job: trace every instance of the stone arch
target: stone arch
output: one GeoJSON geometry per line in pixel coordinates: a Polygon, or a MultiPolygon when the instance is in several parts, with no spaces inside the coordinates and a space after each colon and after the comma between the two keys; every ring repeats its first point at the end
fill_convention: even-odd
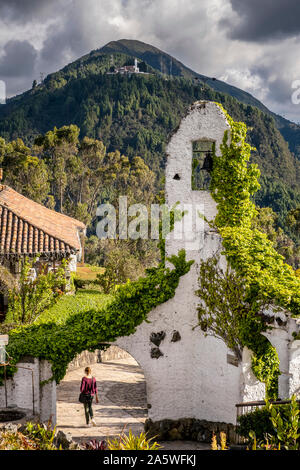
{"type": "Polygon", "coordinates": [[[89,354],[84,354],[78,368],[69,368],[65,377],[56,388],[56,421],[57,429],[66,432],[70,432],[75,440],[85,440],[85,436],[102,439],[108,436],[120,434],[126,424],[126,432],[131,428],[134,433],[140,433],[144,428],[144,424],[148,415],[146,395],[146,379],[143,368],[128,351],[122,350],[114,344],[103,353],[101,362],[89,364],[89,354]],[[99,405],[93,402],[94,417],[98,426],[85,431],[85,422],[83,406],[78,401],[79,389],[81,378],[84,374],[84,368],[87,364],[91,366],[92,374],[96,377],[99,395],[99,405]]]}
{"type": "Polygon", "coordinates": [[[139,353],[141,352],[140,351],[138,347],[131,342],[123,341],[123,338],[119,338],[112,346],[115,346],[126,352],[128,354],[134,359],[143,371],[143,372],[145,379],[146,385],[146,389],[147,405],[149,405],[148,396],[148,384],[150,383],[150,379],[147,365],[144,361],[144,355],[139,353]]]}
{"type": "MultiPolygon", "coordinates": [[[[134,360],[142,372],[145,380],[145,404],[148,410],[149,406],[150,406],[148,400],[148,384],[150,383],[150,379],[147,367],[143,360],[143,356],[139,354],[138,350],[131,345],[126,343],[126,344],[122,343],[121,338],[119,342],[118,339],[116,342],[110,345],[108,349],[102,356],[104,356],[110,349],[115,348],[124,353],[126,353],[125,359],[128,357],[134,360]]],[[[108,360],[114,360],[109,357],[108,360]]],[[[122,354],[121,359],[124,357],[122,354]]]]}

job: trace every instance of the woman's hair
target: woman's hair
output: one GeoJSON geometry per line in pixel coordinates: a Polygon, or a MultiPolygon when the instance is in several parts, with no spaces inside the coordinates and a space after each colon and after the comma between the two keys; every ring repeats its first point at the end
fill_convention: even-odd
{"type": "Polygon", "coordinates": [[[91,368],[90,367],[86,367],[85,370],[85,372],[88,376],[91,372],[91,368]]]}

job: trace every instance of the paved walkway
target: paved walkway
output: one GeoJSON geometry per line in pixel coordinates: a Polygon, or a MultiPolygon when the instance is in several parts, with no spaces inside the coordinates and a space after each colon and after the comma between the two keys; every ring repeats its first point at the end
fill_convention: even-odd
{"type": "MultiPolygon", "coordinates": [[[[94,416],[97,423],[97,427],[85,427],[84,406],[78,402],[80,382],[84,372],[84,367],[69,372],[57,388],[57,429],[70,433],[76,442],[83,442],[92,439],[100,440],[110,438],[130,429],[135,434],[142,432],[144,428],[143,424],[147,418],[146,385],[142,370],[133,358],[119,359],[109,362],[91,365],[92,373],[96,378],[99,392],[99,404],[93,403],[94,416]]],[[[164,449],[209,449],[209,445],[191,442],[174,441],[161,443],[164,449]]]]}

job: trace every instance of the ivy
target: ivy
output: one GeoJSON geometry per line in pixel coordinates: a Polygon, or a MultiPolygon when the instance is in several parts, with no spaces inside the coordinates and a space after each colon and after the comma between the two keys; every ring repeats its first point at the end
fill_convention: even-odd
{"type": "Polygon", "coordinates": [[[134,282],[119,286],[111,303],[102,309],[92,309],[86,312],[75,314],[68,318],[63,325],[50,322],[40,324],[24,325],[9,332],[9,343],[6,350],[11,358],[11,366],[7,370],[8,375],[12,375],[17,370],[15,366],[22,357],[26,355],[48,360],[52,366],[53,377],[58,384],[63,378],[69,363],[73,360],[75,356],[85,350],[92,351],[106,347],[102,344],[115,341],[117,337],[130,335],[135,332],[137,326],[147,319],[147,314],[153,309],[173,297],[181,277],[188,272],[193,261],[185,261],[185,250],[180,250],[178,256],[174,255],[167,259],[173,264],[174,269],[165,268],[161,266],[146,270],[146,276],[134,282]]]}
{"type": "MultiPolygon", "coordinates": [[[[257,297],[263,296],[264,302],[287,309],[295,316],[300,314],[300,279],[296,275],[292,267],[286,264],[283,257],[275,250],[273,244],[264,233],[252,228],[252,221],[258,212],[251,198],[260,187],[258,180],[261,173],[256,164],[249,164],[250,155],[253,148],[246,142],[247,128],[244,123],[234,121],[219,103],[217,103],[225,114],[230,127],[230,132],[225,132],[221,149],[221,155],[214,159],[211,183],[211,193],[217,204],[218,212],[214,222],[216,227],[221,235],[226,257],[229,264],[242,278],[249,293],[249,298],[253,300],[257,297]]],[[[279,370],[279,360],[276,350],[262,334],[264,328],[254,329],[249,326],[243,333],[243,344],[253,351],[252,369],[258,379],[266,383],[267,394],[274,397],[276,393],[279,370]]]]}

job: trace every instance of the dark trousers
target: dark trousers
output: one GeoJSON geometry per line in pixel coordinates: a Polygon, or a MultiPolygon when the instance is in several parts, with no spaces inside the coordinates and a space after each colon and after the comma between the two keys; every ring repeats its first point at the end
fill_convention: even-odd
{"type": "Polygon", "coordinates": [[[87,398],[85,403],[84,404],[84,408],[86,420],[86,424],[89,424],[89,418],[93,419],[93,412],[92,405],[93,397],[91,396],[87,398]]]}

